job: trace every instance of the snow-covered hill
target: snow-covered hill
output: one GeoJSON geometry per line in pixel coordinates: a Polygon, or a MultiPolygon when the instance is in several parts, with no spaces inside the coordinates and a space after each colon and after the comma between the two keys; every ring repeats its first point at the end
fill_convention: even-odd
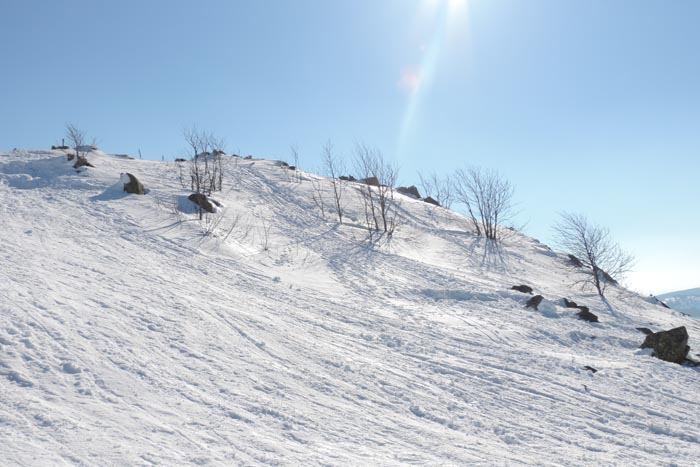
{"type": "Polygon", "coordinates": [[[700,288],[692,289],[669,293],[658,296],[662,300],[673,309],[689,314],[694,317],[700,319],[700,288]]]}
{"type": "Polygon", "coordinates": [[[531,465],[700,466],[700,371],[661,361],[638,349],[645,336],[636,327],[657,330],[687,326],[693,355],[700,351],[700,323],[622,289],[609,288],[609,307],[594,294],[571,287],[576,272],[561,255],[532,239],[513,232],[498,250],[472,233],[470,223],[460,215],[402,196],[397,230],[392,240],[367,245],[355,188],[347,189],[347,223],[340,225],[329,215],[322,219],[312,199],[312,179],[319,179],[330,201],[329,182],[304,173],[299,184],[288,170],[271,161],[233,161],[220,200],[226,208],[203,224],[190,215],[175,163],[131,160],[94,152],[87,158],[96,166],[76,174],[60,151],[17,151],[0,155],[0,394],[0,457],[6,466],[400,466],[531,465]],[[121,172],[136,174],[151,191],[146,196],[124,195],[118,182],[121,172]],[[558,300],[565,297],[591,308],[601,323],[582,322],[558,300]],[[536,311],[523,308],[529,296],[509,289],[525,283],[548,299],[536,311]]]}

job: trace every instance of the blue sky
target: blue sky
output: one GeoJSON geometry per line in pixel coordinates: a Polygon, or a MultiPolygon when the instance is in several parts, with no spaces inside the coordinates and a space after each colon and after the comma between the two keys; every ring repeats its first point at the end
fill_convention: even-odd
{"type": "Polygon", "coordinates": [[[107,151],[171,159],[183,153],[182,127],[195,125],[226,138],[229,150],[264,157],[286,158],[291,144],[299,145],[302,167],[314,170],[323,143],[330,138],[337,149],[349,155],[355,139],[380,147],[386,157],[399,162],[403,183],[417,183],[417,170],[447,172],[469,163],[497,169],[514,184],[525,232],[549,243],[558,211],[577,211],[610,228],[618,241],[638,258],[628,284],[640,291],[657,293],[700,286],[699,206],[700,196],[700,27],[700,1],[451,0],[137,1],[60,1],[2,0],[0,22],[0,148],[41,148],[59,142],[68,120],[86,130],[107,151]]]}

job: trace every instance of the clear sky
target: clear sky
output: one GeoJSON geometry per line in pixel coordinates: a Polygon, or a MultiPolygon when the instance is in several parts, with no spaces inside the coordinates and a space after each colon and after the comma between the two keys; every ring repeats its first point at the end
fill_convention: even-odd
{"type": "Polygon", "coordinates": [[[263,157],[286,158],[291,144],[299,145],[302,168],[315,170],[322,144],[330,138],[338,150],[349,155],[356,139],[375,145],[401,166],[401,182],[417,183],[417,171],[448,172],[467,163],[497,169],[514,184],[525,232],[550,244],[552,226],[561,210],[578,211],[610,229],[623,246],[637,256],[637,267],[627,283],[638,291],[659,293],[700,286],[700,0],[368,0],[68,1],[0,0],[0,148],[43,148],[59,142],[68,120],[87,131],[108,152],[136,154],[139,147],[146,158],[179,157],[183,151],[182,127],[196,125],[226,138],[229,150],[263,157]]]}

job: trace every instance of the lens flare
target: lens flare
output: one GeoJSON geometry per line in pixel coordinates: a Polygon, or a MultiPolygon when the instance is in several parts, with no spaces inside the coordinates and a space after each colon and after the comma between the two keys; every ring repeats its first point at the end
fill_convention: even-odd
{"type": "Polygon", "coordinates": [[[402,154],[413,125],[414,120],[426,92],[431,86],[446,44],[452,32],[466,16],[467,0],[426,0],[420,12],[421,18],[426,18],[433,22],[431,39],[418,50],[422,56],[419,66],[407,66],[402,69],[398,83],[399,89],[408,93],[408,101],[403,115],[398,142],[398,154],[402,154]]]}

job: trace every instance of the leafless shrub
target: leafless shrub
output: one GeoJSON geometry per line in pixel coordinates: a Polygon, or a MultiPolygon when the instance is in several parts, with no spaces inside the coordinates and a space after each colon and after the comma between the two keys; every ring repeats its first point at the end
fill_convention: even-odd
{"type": "Polygon", "coordinates": [[[259,240],[260,245],[263,251],[269,251],[270,247],[270,232],[271,224],[264,216],[260,216],[260,223],[257,228],[259,240]]]}
{"type": "MultiPolygon", "coordinates": [[[[185,168],[180,164],[180,180],[184,185],[188,179],[190,188],[194,193],[209,196],[213,192],[222,190],[224,174],[224,141],[214,136],[213,134],[198,130],[195,126],[184,130],[183,134],[188,148],[189,161],[186,167],[187,174],[184,173],[185,168]]],[[[200,207],[198,211],[200,220],[203,216],[203,211],[200,207]]]]}
{"type": "Polygon", "coordinates": [[[345,182],[338,177],[345,171],[345,166],[343,158],[334,152],[332,144],[330,140],[324,146],[322,152],[323,175],[330,179],[333,192],[333,199],[339,223],[342,224],[344,212],[343,196],[345,189],[345,182]]]}
{"type": "Polygon", "coordinates": [[[617,243],[613,241],[608,229],[591,223],[584,215],[572,213],[561,213],[560,220],[554,227],[559,247],[578,258],[585,268],[581,270],[585,276],[578,283],[584,286],[593,285],[600,296],[604,298],[604,293],[608,284],[617,284],[632,268],[634,259],[631,255],[623,251],[617,243]]]}
{"type": "MultiPolygon", "coordinates": [[[[75,156],[78,160],[85,159],[86,151],[84,150],[86,146],[86,141],[87,137],[85,132],[77,127],[71,123],[66,123],[66,138],[70,146],[72,146],[75,151],[75,156]]],[[[69,154],[67,157],[69,161],[73,159],[73,155],[69,154]]]]}
{"type": "Polygon", "coordinates": [[[393,235],[396,227],[396,215],[398,206],[394,199],[394,193],[393,188],[398,177],[398,166],[386,161],[380,151],[365,144],[357,142],[355,146],[355,162],[356,170],[364,183],[358,189],[363,205],[366,224],[370,241],[374,240],[374,233],[385,232],[389,238],[393,235]]]}
{"type": "Polygon", "coordinates": [[[313,190],[312,195],[312,199],[314,203],[319,209],[321,213],[321,216],[325,218],[325,204],[322,183],[320,179],[311,178],[311,182],[313,190]]]}
{"type": "Polygon", "coordinates": [[[465,206],[468,214],[471,218],[477,235],[483,235],[488,239],[495,241],[500,239],[499,229],[513,214],[513,208],[512,199],[514,191],[512,185],[495,171],[491,170],[485,170],[475,167],[457,170],[454,179],[454,186],[458,201],[465,206]]]}
{"type": "Polygon", "coordinates": [[[295,144],[290,146],[290,151],[294,165],[295,169],[293,173],[294,182],[301,183],[302,179],[299,162],[299,153],[298,148],[295,144]]]}
{"type": "Polygon", "coordinates": [[[446,175],[444,176],[439,176],[436,172],[432,172],[425,176],[419,172],[419,177],[422,190],[425,197],[430,197],[434,199],[442,206],[448,209],[450,209],[454,199],[454,183],[452,177],[446,175]]]}

